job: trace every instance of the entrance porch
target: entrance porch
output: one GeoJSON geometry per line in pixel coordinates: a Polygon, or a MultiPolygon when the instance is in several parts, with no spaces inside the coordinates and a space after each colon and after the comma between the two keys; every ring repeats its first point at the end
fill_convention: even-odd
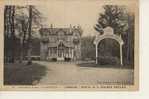
{"type": "Polygon", "coordinates": [[[58,47],[60,46],[57,47],[53,48],[55,47],[50,47],[48,51],[49,51],[48,54],[48,60],[52,60],[55,59],[57,61],[69,61],[74,59],[74,49],[70,47],[58,47]]]}

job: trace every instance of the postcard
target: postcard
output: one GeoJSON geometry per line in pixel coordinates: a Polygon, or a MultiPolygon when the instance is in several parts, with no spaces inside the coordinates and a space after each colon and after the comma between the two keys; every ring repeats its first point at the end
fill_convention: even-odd
{"type": "Polygon", "coordinates": [[[139,90],[139,4],[138,0],[12,0],[14,1],[6,0],[2,0],[0,3],[0,41],[1,39],[0,62],[0,90],[19,91],[23,90],[28,91],[32,90],[37,91],[66,91],[70,90],[79,91],[135,91],[139,90]]]}

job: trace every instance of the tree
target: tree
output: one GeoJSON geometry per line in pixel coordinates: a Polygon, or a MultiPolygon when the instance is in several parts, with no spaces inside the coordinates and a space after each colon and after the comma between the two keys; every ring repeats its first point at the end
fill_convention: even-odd
{"type": "Polygon", "coordinates": [[[43,18],[41,13],[37,10],[35,6],[30,5],[28,6],[6,6],[4,12],[4,29],[5,45],[4,43],[5,56],[6,60],[14,60],[15,54],[14,55],[15,51],[17,50],[18,52],[17,51],[16,53],[20,53],[20,61],[21,63],[24,57],[25,51],[26,49],[28,53],[28,64],[32,63],[31,62],[31,53],[32,41],[38,28],[40,28],[42,25],[42,18],[43,18]],[[16,41],[19,45],[15,44],[16,41]],[[23,12],[26,10],[27,13],[23,12]],[[23,48],[27,46],[29,47],[25,48],[23,48]],[[18,50],[19,48],[21,50],[18,51],[18,50]],[[18,49],[15,49],[17,47],[18,49]],[[19,40],[19,44],[18,42],[19,40]]]}
{"type": "Polygon", "coordinates": [[[32,40],[36,31],[35,29],[37,29],[41,27],[42,25],[41,21],[42,21],[43,18],[41,13],[37,10],[35,6],[30,5],[28,6],[18,6],[16,7],[18,12],[16,15],[16,28],[18,31],[19,32],[20,44],[21,47],[19,48],[21,49],[20,52],[20,62],[21,62],[24,56],[25,52],[26,52],[24,47],[25,47],[26,44],[27,48],[27,52],[28,60],[28,64],[31,64],[31,60],[32,40]],[[29,13],[26,13],[27,12],[29,13]]]}
{"type": "Polygon", "coordinates": [[[101,33],[102,33],[102,29],[108,26],[112,27],[114,29],[114,33],[119,35],[122,34],[126,33],[126,32],[128,28],[128,14],[126,8],[127,7],[121,6],[107,5],[103,7],[104,9],[104,13],[100,13],[100,18],[99,16],[98,22],[95,26],[94,29],[101,33]]]}
{"type": "MultiPolygon", "coordinates": [[[[124,41],[124,51],[123,49],[124,60],[126,64],[131,64],[133,63],[134,53],[133,54],[134,48],[134,43],[133,45],[134,41],[134,14],[129,12],[127,8],[128,7],[122,6],[111,5],[107,5],[102,8],[104,8],[104,12],[99,14],[101,15],[99,16],[97,24],[93,28],[101,34],[103,34],[103,28],[107,27],[108,26],[112,27],[114,29],[114,33],[117,35],[121,36],[124,41]],[[129,61],[130,60],[132,61],[129,61]]],[[[113,42],[111,42],[106,41],[108,42],[104,43],[107,45],[113,42]]],[[[111,48],[108,49],[111,50],[111,48]]]]}
{"type": "Polygon", "coordinates": [[[15,45],[15,30],[14,19],[15,15],[14,17],[15,13],[15,6],[5,6],[4,13],[4,33],[5,43],[4,50],[8,52],[6,53],[5,51],[5,58],[7,63],[7,61],[13,63],[15,59],[15,49],[14,51],[15,45]]]}
{"type": "Polygon", "coordinates": [[[82,37],[81,40],[81,56],[83,60],[87,59],[91,59],[94,60],[95,58],[95,51],[96,53],[95,49],[95,45],[94,47],[93,42],[95,38],[94,36],[84,36],[86,37],[82,37]]]}
{"type": "Polygon", "coordinates": [[[28,37],[28,65],[32,64],[31,57],[31,39],[32,25],[32,6],[30,4],[29,9],[29,24],[28,37]]]}
{"type": "Polygon", "coordinates": [[[35,33],[33,30],[33,28],[37,28],[42,26],[41,21],[41,19],[44,17],[42,17],[40,12],[35,8],[35,6],[30,5],[29,8],[29,17],[28,21],[29,19],[28,23],[29,27],[28,25],[28,65],[30,65],[32,63],[31,58],[32,44],[31,46],[32,41],[32,37],[33,33],[35,33]]]}
{"type": "MultiPolygon", "coordinates": [[[[21,64],[22,60],[23,61],[25,54],[26,48],[25,47],[27,39],[28,29],[28,16],[26,15],[22,12],[21,13],[17,13],[15,17],[16,22],[15,27],[15,28],[18,33],[17,37],[18,37],[20,41],[19,45],[20,43],[20,53],[19,56],[20,54],[20,59],[19,59],[21,64]]],[[[26,7],[17,7],[16,10],[18,11],[24,9],[26,9],[26,7]]]]}

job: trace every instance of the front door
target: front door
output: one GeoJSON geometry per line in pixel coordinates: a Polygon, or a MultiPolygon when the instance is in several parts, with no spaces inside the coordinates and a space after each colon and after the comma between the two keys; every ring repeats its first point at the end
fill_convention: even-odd
{"type": "Polygon", "coordinates": [[[63,43],[61,41],[60,44],[58,46],[58,60],[64,60],[65,56],[64,58],[65,52],[64,54],[65,47],[63,43]]]}

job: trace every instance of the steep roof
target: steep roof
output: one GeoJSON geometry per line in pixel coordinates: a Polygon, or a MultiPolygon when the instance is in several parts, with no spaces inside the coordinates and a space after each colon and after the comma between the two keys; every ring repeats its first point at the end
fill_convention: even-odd
{"type": "Polygon", "coordinates": [[[81,36],[81,33],[79,29],[77,28],[42,28],[39,30],[41,34],[44,33],[49,33],[49,35],[57,35],[60,31],[64,32],[65,35],[73,35],[74,31],[78,31],[78,34],[79,32],[81,36]]]}

